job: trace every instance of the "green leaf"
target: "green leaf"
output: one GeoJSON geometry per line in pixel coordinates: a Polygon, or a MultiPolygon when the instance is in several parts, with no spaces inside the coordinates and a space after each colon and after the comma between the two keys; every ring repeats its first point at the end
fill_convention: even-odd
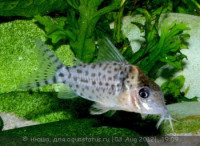
{"type": "Polygon", "coordinates": [[[69,5],[75,9],[78,9],[79,5],[79,1],[77,0],[66,0],[69,5]]]}
{"type": "Polygon", "coordinates": [[[189,88],[187,88],[184,92],[182,91],[181,90],[184,85],[185,79],[186,78],[182,75],[178,76],[172,80],[164,82],[161,86],[162,91],[164,92],[165,98],[167,101],[167,103],[181,102],[186,101],[184,102],[198,101],[198,99],[199,98],[195,97],[191,99],[186,98],[184,95],[188,92],[189,88]]]}
{"type": "Polygon", "coordinates": [[[67,18],[66,18],[52,19],[51,17],[47,17],[47,16],[42,17],[38,15],[39,16],[35,16],[35,18],[39,23],[40,21],[40,24],[44,25],[46,33],[47,33],[47,37],[51,39],[53,44],[57,43],[62,40],[64,41],[68,39],[73,40],[71,41],[75,41],[76,37],[74,33],[72,31],[65,29],[65,25],[66,25],[67,18]]]}
{"type": "MultiPolygon", "coordinates": [[[[180,51],[184,46],[186,49],[185,44],[185,38],[189,38],[189,34],[183,34],[183,31],[190,29],[183,23],[176,24],[176,22],[174,22],[170,25],[169,26],[167,21],[165,21],[161,29],[161,35],[159,36],[157,28],[158,26],[157,22],[153,23],[147,22],[145,27],[150,29],[145,29],[146,31],[145,40],[146,38],[146,45],[143,46],[138,52],[133,55],[133,58],[138,58],[142,59],[137,61],[139,61],[139,65],[142,70],[148,74],[148,73],[153,72],[153,68],[160,62],[164,62],[164,64],[163,65],[167,63],[177,69],[182,69],[182,59],[187,57],[180,52],[180,51]],[[137,57],[138,53],[139,54],[141,55],[137,57]],[[152,30],[150,31],[147,30],[152,30]]],[[[156,78],[156,76],[151,76],[152,78],[156,78]]],[[[136,61],[132,59],[131,62],[136,61]]],[[[152,21],[150,20],[145,20],[148,21],[152,21]]]]}
{"type": "Polygon", "coordinates": [[[180,89],[183,87],[185,80],[184,76],[180,75],[182,76],[179,76],[174,79],[170,81],[168,81],[162,84],[161,88],[164,93],[167,94],[173,95],[174,98],[178,98],[179,95],[180,97],[181,92],[180,94],[180,89]]]}

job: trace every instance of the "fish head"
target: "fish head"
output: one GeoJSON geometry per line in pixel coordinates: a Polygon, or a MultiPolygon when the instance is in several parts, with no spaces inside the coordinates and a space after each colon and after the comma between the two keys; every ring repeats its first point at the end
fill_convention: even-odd
{"type": "Polygon", "coordinates": [[[129,74],[130,74],[128,77],[129,82],[127,82],[126,81],[125,86],[129,90],[130,104],[133,105],[128,107],[132,107],[132,111],[134,112],[138,112],[142,114],[156,114],[161,115],[161,117],[157,124],[157,128],[159,127],[161,123],[165,120],[168,120],[172,129],[173,132],[174,130],[172,122],[173,121],[178,121],[174,119],[173,119],[170,114],[167,108],[166,107],[164,100],[164,96],[162,91],[160,87],[153,81],[141,70],[138,67],[134,66],[133,66],[129,74]],[[131,81],[132,79],[132,83],[131,85],[131,81]]]}
{"type": "Polygon", "coordinates": [[[130,102],[133,112],[137,112],[143,114],[152,114],[167,115],[168,113],[164,100],[164,96],[162,91],[160,87],[153,81],[141,70],[137,67],[135,66],[134,65],[129,73],[128,78],[129,82],[125,81],[125,86],[129,91],[130,102]]]}

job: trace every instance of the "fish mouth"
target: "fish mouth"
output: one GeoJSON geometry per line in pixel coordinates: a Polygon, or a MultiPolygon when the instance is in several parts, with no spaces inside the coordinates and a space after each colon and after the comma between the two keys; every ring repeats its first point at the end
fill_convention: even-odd
{"type": "Polygon", "coordinates": [[[148,114],[161,115],[165,115],[169,114],[168,110],[165,105],[159,105],[155,103],[149,104],[143,102],[142,104],[143,108],[144,109],[146,109],[144,111],[148,114]]]}

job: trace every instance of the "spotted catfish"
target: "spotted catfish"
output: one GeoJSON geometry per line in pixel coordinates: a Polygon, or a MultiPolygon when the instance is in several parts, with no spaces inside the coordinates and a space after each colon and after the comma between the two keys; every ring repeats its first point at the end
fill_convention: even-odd
{"type": "Polygon", "coordinates": [[[63,83],[65,88],[58,94],[58,98],[70,98],[80,96],[84,98],[95,102],[92,107],[90,111],[91,114],[101,114],[106,112],[110,110],[121,110],[131,112],[135,112],[143,114],[160,114],[161,118],[157,125],[157,128],[161,124],[163,120],[168,119],[173,130],[172,119],[165,105],[164,101],[163,94],[159,86],[155,83],[141,70],[136,66],[128,63],[108,39],[104,39],[100,41],[98,46],[100,46],[98,58],[96,63],[83,64],[76,66],[68,67],[61,63],[57,57],[49,50],[47,46],[37,39],[36,41],[40,49],[40,57],[39,57],[41,61],[40,66],[40,70],[28,80],[20,87],[23,89],[28,89],[37,87],[49,84],[59,83],[63,83]]]}

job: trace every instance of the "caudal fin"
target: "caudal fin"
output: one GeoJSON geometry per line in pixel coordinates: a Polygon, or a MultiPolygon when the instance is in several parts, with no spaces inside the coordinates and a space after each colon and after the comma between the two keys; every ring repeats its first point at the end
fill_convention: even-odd
{"type": "Polygon", "coordinates": [[[58,81],[56,74],[56,72],[65,66],[59,61],[59,60],[49,49],[45,44],[38,39],[36,39],[36,42],[39,49],[38,50],[39,67],[38,71],[37,71],[33,74],[26,80],[21,84],[19,86],[20,89],[29,89],[45,85],[50,84],[57,83],[58,81]]]}

